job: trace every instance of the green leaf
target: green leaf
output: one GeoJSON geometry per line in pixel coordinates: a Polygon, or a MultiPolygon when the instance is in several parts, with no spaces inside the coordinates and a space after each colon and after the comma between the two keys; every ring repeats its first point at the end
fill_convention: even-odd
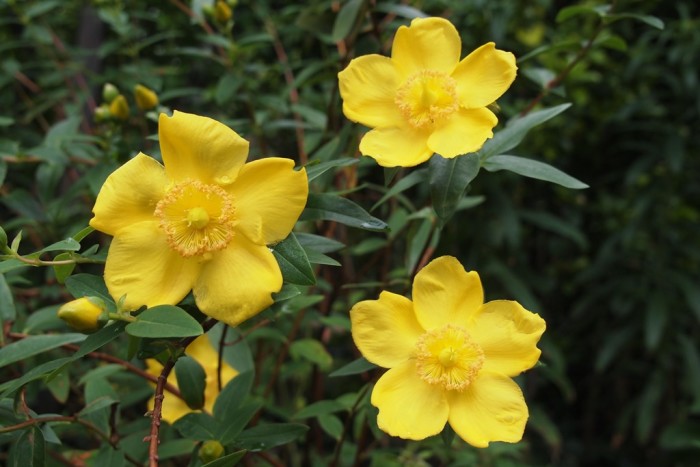
{"type": "MultiPolygon", "coordinates": [[[[56,278],[59,283],[64,284],[66,279],[71,275],[77,264],[73,263],[69,264],[54,265],[53,267],[56,278]]],[[[72,259],[72,253],[64,252],[54,257],[54,261],[60,261],[72,259]]]]}
{"type": "Polygon", "coordinates": [[[55,243],[54,243],[34,253],[34,255],[46,252],[57,251],[61,250],[70,251],[78,251],[80,248],[80,243],[73,238],[68,238],[55,243]]]}
{"type": "Polygon", "coordinates": [[[77,333],[65,333],[67,334],[43,335],[34,335],[26,337],[18,341],[11,343],[0,349],[0,368],[12,363],[17,362],[38,354],[54,349],[63,345],[78,342],[84,340],[86,335],[77,333]]]}
{"type": "Polygon", "coordinates": [[[285,282],[300,285],[314,285],[316,281],[312,268],[307,255],[304,249],[297,240],[293,232],[287,238],[273,247],[273,254],[279,264],[285,282]]]}
{"type": "Polygon", "coordinates": [[[338,42],[346,38],[352,31],[354,26],[358,21],[359,16],[363,6],[364,0],[348,0],[340,10],[335,20],[332,32],[332,39],[334,42],[338,42]]]}
{"type": "Polygon", "coordinates": [[[81,344],[79,349],[71,358],[74,360],[80,359],[89,353],[97,350],[118,337],[123,333],[127,323],[122,321],[118,321],[108,325],[96,332],[88,336],[81,344]]]}
{"type": "Polygon", "coordinates": [[[666,307],[665,294],[655,291],[651,293],[646,305],[646,309],[644,325],[644,341],[645,347],[648,351],[652,352],[656,350],[663,336],[669,316],[669,311],[666,307]]]}
{"type": "Polygon", "coordinates": [[[374,10],[375,11],[386,13],[391,13],[408,19],[421,18],[425,18],[429,16],[419,9],[406,5],[390,2],[382,2],[375,5],[374,10]]]}
{"type": "Polygon", "coordinates": [[[210,415],[203,413],[188,413],[176,421],[173,426],[183,437],[198,441],[204,441],[216,439],[216,434],[220,428],[220,423],[210,415]]]}
{"type": "Polygon", "coordinates": [[[303,359],[315,364],[318,365],[321,370],[328,370],[332,365],[332,358],[321,342],[314,339],[301,339],[293,342],[290,346],[290,355],[295,359],[303,359]]]}
{"type": "Polygon", "coordinates": [[[147,309],[137,316],[137,320],[128,324],[125,329],[128,334],[136,337],[159,338],[171,338],[197,336],[203,334],[203,329],[199,322],[184,310],[178,307],[170,305],[161,305],[147,309]]]}
{"type": "Polygon", "coordinates": [[[521,210],[520,215],[523,219],[541,228],[549,231],[574,242],[581,248],[587,248],[588,244],[587,239],[582,231],[569,223],[546,212],[540,211],[521,210]]]}
{"type": "Polygon", "coordinates": [[[205,371],[199,363],[192,357],[186,355],[179,358],[174,367],[178,385],[184,400],[189,408],[197,410],[204,406],[204,393],[206,385],[206,375],[205,371]]]}
{"type": "Polygon", "coordinates": [[[124,453],[122,450],[115,449],[108,445],[104,445],[92,459],[92,465],[103,467],[122,467],[127,465],[124,453]]]}
{"type": "Polygon", "coordinates": [[[492,172],[502,170],[507,170],[518,174],[527,177],[550,182],[572,189],[581,189],[588,188],[588,185],[545,163],[534,160],[516,156],[504,155],[493,156],[483,162],[483,167],[487,170],[492,172]]]}
{"type": "Polygon", "coordinates": [[[306,207],[301,215],[300,220],[305,221],[327,220],[341,223],[349,226],[371,231],[385,231],[389,229],[386,223],[372,216],[357,204],[345,198],[340,197],[336,195],[324,194],[309,194],[306,207]]]}
{"type": "Polygon", "coordinates": [[[377,365],[367,361],[363,356],[352,362],[336,370],[329,374],[330,377],[336,377],[354,375],[363,373],[377,368],[377,365]]]}
{"type": "Polygon", "coordinates": [[[339,158],[329,161],[323,162],[311,161],[305,166],[308,180],[310,182],[329,170],[338,167],[345,167],[356,164],[358,163],[359,159],[349,158],[339,158]]]}
{"type": "Polygon", "coordinates": [[[116,311],[116,306],[112,298],[107,289],[102,277],[90,274],[81,273],[73,275],[67,278],[65,282],[66,287],[73,297],[78,298],[86,296],[97,296],[103,299],[107,305],[108,311],[112,312],[116,311]]]}
{"type": "Polygon", "coordinates": [[[317,417],[321,415],[339,412],[345,410],[345,406],[334,400],[323,400],[321,401],[315,402],[299,410],[292,418],[293,419],[300,420],[313,417],[317,417]]]}
{"type": "Polygon", "coordinates": [[[318,235],[306,233],[294,233],[298,241],[305,249],[310,248],[321,253],[329,253],[337,251],[345,247],[345,244],[334,239],[318,235]]]}
{"type": "Polygon", "coordinates": [[[62,403],[66,402],[68,397],[70,388],[70,384],[68,375],[68,371],[61,371],[55,377],[51,379],[47,382],[47,386],[51,393],[54,398],[58,401],[62,403]]]}
{"type": "Polygon", "coordinates": [[[602,16],[600,12],[594,8],[589,6],[577,5],[576,5],[563,8],[559,11],[556,17],[556,22],[559,23],[563,22],[571,18],[585,14],[594,14],[597,16],[602,16]]]}
{"type": "Polygon", "coordinates": [[[433,208],[438,217],[441,226],[445,224],[455,212],[458,203],[470,182],[476,177],[479,171],[479,157],[475,154],[469,154],[452,158],[444,158],[436,154],[429,160],[429,181],[433,208]]]}
{"type": "Polygon", "coordinates": [[[659,444],[662,449],[671,451],[680,450],[700,450],[700,422],[695,420],[689,420],[670,425],[665,428],[662,433],[659,440],[659,444]]]}
{"type": "Polygon", "coordinates": [[[606,15],[606,22],[610,23],[616,21],[623,19],[633,19],[637,20],[657,29],[662,30],[666,27],[663,21],[657,17],[650,15],[646,15],[634,13],[620,13],[618,14],[614,14],[606,15]]]}
{"type": "Polygon", "coordinates": [[[13,321],[16,319],[16,311],[12,293],[3,274],[0,274],[0,322],[13,321]]]}
{"type": "Polygon", "coordinates": [[[48,374],[58,369],[62,368],[63,365],[68,364],[73,360],[69,357],[65,357],[50,361],[36,366],[16,379],[8,381],[0,385],[0,397],[6,397],[30,382],[43,378],[48,374]]]}
{"type": "Polygon", "coordinates": [[[423,219],[417,230],[410,235],[405,263],[407,271],[414,271],[415,268],[428,242],[430,235],[433,230],[434,223],[432,219],[423,219]]]}
{"type": "Polygon", "coordinates": [[[343,432],[343,424],[340,419],[336,416],[331,414],[323,414],[318,417],[318,422],[323,431],[335,440],[339,440],[343,432]]]}
{"type": "Polygon", "coordinates": [[[249,371],[239,374],[227,383],[216,399],[213,409],[214,417],[222,422],[233,416],[235,412],[242,404],[251,391],[254,377],[253,371],[249,371]]]}
{"type": "Polygon", "coordinates": [[[242,406],[233,411],[229,412],[225,421],[221,423],[217,432],[217,438],[222,444],[226,445],[233,442],[259,410],[262,408],[262,403],[258,402],[253,402],[242,406]]]}
{"type": "Polygon", "coordinates": [[[201,467],[231,467],[240,461],[247,452],[246,450],[240,450],[205,464],[201,467]]]}
{"type": "Polygon", "coordinates": [[[45,456],[45,444],[44,437],[40,429],[35,426],[24,431],[17,440],[11,453],[9,465],[10,467],[44,466],[46,461],[45,456]]]}
{"type": "Polygon", "coordinates": [[[373,211],[382,204],[389,199],[417,184],[425,180],[427,173],[427,169],[420,169],[410,173],[410,174],[400,180],[379,199],[372,207],[369,211],[373,211]]]}
{"type": "Polygon", "coordinates": [[[281,423],[273,424],[259,425],[246,430],[239,435],[236,440],[236,445],[242,448],[253,451],[265,450],[291,442],[295,440],[308,431],[308,426],[294,423],[281,423]]]}
{"type": "Polygon", "coordinates": [[[91,413],[96,412],[119,402],[119,401],[108,395],[100,396],[89,402],[78,414],[81,418],[91,413]]]}
{"type": "Polygon", "coordinates": [[[549,120],[569,108],[571,104],[567,103],[561,105],[532,112],[523,117],[517,117],[510,120],[504,129],[496,133],[492,139],[487,140],[483,147],[477,153],[483,164],[484,161],[495,155],[503,153],[518,146],[528,132],[533,128],[549,120]]]}

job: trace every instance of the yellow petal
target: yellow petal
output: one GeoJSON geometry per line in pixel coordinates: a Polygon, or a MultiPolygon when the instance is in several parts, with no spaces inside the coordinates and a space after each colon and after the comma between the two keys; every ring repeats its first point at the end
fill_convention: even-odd
{"type": "Polygon", "coordinates": [[[275,243],[284,239],[291,231],[305,206],[308,194],[308,183],[305,169],[298,171],[293,170],[294,160],[281,158],[266,158],[246,164],[241,170],[238,177],[230,189],[236,204],[237,229],[243,232],[250,240],[261,245],[275,243]]]}
{"type": "Polygon", "coordinates": [[[512,53],[496,49],[492,41],[475,50],[461,61],[451,75],[457,82],[457,92],[461,105],[466,108],[475,108],[484,107],[492,103],[505,93],[515,79],[517,69],[515,57],[512,53]]]}
{"type": "Polygon", "coordinates": [[[172,117],[161,114],[159,120],[159,135],[162,157],[168,177],[177,182],[187,179],[194,179],[209,184],[227,185],[234,181],[247,158],[249,144],[234,131],[222,123],[206,117],[175,111],[172,117]]]}
{"type": "Polygon", "coordinates": [[[483,291],[480,279],[477,272],[473,271],[467,272],[456,258],[449,256],[442,256],[432,261],[415,275],[412,293],[415,311],[418,321],[424,329],[429,330],[450,324],[468,329],[470,320],[483,304],[483,291]]]}
{"type": "Polygon", "coordinates": [[[174,305],[181,301],[191,289],[200,268],[196,259],[185,259],[167,245],[165,235],[159,227],[156,221],[145,221],[119,230],[115,236],[110,247],[105,267],[105,281],[111,295],[117,300],[126,294],[126,309],[134,310],[144,305],[151,306],[166,304],[174,305]]]}
{"type": "Polygon", "coordinates": [[[425,332],[420,326],[416,320],[411,301],[404,297],[384,290],[380,295],[378,300],[368,300],[359,302],[352,307],[350,314],[353,340],[364,357],[371,362],[386,368],[392,368],[406,361],[415,348],[417,339],[425,332]]]}
{"type": "Polygon", "coordinates": [[[274,256],[267,247],[255,244],[242,235],[236,235],[225,250],[214,253],[213,258],[205,264],[193,289],[196,303],[202,312],[231,326],[235,326],[263,310],[273,303],[271,294],[279,291],[282,285],[282,275],[274,256]]]}
{"type": "Polygon", "coordinates": [[[379,165],[386,167],[412,167],[428,160],[434,152],[427,147],[427,133],[407,128],[394,127],[390,128],[380,128],[372,130],[365,134],[360,143],[359,147],[361,154],[374,158],[379,165]]]}
{"type": "MultiPolygon", "coordinates": [[[[207,335],[202,335],[193,341],[186,349],[186,354],[195,359],[202,367],[205,371],[205,400],[204,409],[211,413],[215,402],[220,392],[218,379],[219,375],[219,354],[207,335]]],[[[221,389],[234,377],[239,373],[236,370],[226,363],[225,360],[221,359],[221,389]]]]}
{"type": "Polygon", "coordinates": [[[475,109],[460,109],[452,115],[449,119],[438,126],[428,139],[428,148],[446,158],[450,158],[476,151],[482,147],[486,140],[493,136],[493,128],[498,121],[495,115],[488,108],[479,108],[475,109]]]}
{"type": "Polygon", "coordinates": [[[369,127],[380,127],[395,126],[401,122],[403,117],[394,101],[396,92],[400,84],[401,79],[393,61],[387,57],[373,54],[359,57],[351,61],[349,65],[338,74],[340,94],[343,100],[343,112],[348,119],[362,124],[369,127]]]}
{"type": "Polygon", "coordinates": [[[140,222],[154,219],[153,212],[156,204],[164,195],[168,182],[162,165],[152,158],[143,154],[139,154],[112,173],[106,180],[99,193],[93,209],[94,216],[90,221],[90,225],[96,229],[113,236],[122,228],[140,222]]]}
{"type": "Polygon", "coordinates": [[[376,383],[371,396],[371,403],[380,410],[377,419],[378,427],[390,435],[407,439],[420,440],[440,433],[443,429],[448,418],[449,408],[444,391],[428,384],[419,378],[413,361],[409,361],[387,371],[376,383]]]}
{"type": "Polygon", "coordinates": [[[489,373],[482,370],[478,377],[466,391],[462,392],[452,391],[448,392],[449,410],[449,423],[456,433],[466,442],[476,447],[487,447],[490,442],[499,441],[514,443],[521,440],[528,417],[528,409],[520,389],[516,383],[506,376],[489,373]]]}
{"type": "Polygon", "coordinates": [[[504,374],[508,376],[514,376],[533,367],[538,360],[541,352],[536,346],[546,327],[545,321],[538,315],[523,308],[518,302],[505,300],[498,300],[486,303],[479,310],[469,328],[469,332],[473,338],[481,347],[485,355],[484,369],[504,374]]]}
{"type": "Polygon", "coordinates": [[[412,21],[410,27],[401,26],[395,36],[392,49],[392,59],[406,77],[420,70],[432,70],[450,74],[458,64],[461,52],[461,40],[455,27],[446,19],[435,17],[431,18],[417,18],[412,21]]]}

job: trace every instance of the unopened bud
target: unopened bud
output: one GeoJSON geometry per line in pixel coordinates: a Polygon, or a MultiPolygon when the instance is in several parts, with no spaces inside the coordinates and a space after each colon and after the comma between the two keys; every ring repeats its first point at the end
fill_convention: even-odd
{"type": "Polygon", "coordinates": [[[109,104],[120,94],[118,88],[114,84],[110,83],[105,83],[103,87],[102,93],[102,97],[105,102],[109,104]]]}
{"type": "Polygon", "coordinates": [[[94,118],[96,122],[101,123],[107,121],[111,118],[112,114],[111,114],[109,105],[103,104],[96,108],[94,112],[94,118]]]}
{"type": "Polygon", "coordinates": [[[112,116],[117,119],[122,120],[128,119],[130,111],[128,103],[125,97],[120,94],[111,102],[109,106],[109,110],[112,116]]]}
{"type": "Polygon", "coordinates": [[[231,18],[233,14],[231,7],[223,0],[218,0],[215,5],[214,13],[214,17],[217,22],[224,24],[228,22],[231,18]]]}
{"type": "Polygon", "coordinates": [[[82,297],[67,303],[61,306],[58,311],[58,317],[64,321],[75,330],[86,333],[90,333],[101,329],[107,322],[109,318],[104,301],[98,297],[82,297]]]}
{"type": "Polygon", "coordinates": [[[134,89],[134,94],[136,103],[140,110],[149,110],[157,106],[159,102],[157,94],[152,90],[147,87],[140,84],[137,84],[134,89]]]}
{"type": "Polygon", "coordinates": [[[199,457],[202,462],[206,464],[220,458],[224,453],[224,448],[220,442],[215,440],[211,440],[204,442],[199,451],[199,457]]]}

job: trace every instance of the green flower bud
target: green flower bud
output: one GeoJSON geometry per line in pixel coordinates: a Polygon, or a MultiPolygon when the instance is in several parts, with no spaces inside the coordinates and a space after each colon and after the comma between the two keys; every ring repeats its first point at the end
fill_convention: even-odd
{"type": "Polygon", "coordinates": [[[128,119],[130,111],[128,103],[125,97],[120,94],[111,102],[109,106],[109,110],[112,116],[119,120],[124,120],[128,119]]]}
{"type": "Polygon", "coordinates": [[[86,333],[90,333],[101,329],[109,320],[104,301],[98,297],[82,297],[67,303],[61,306],[58,311],[58,317],[64,321],[75,330],[86,333]]]}
{"type": "Polygon", "coordinates": [[[94,117],[95,121],[99,123],[107,121],[111,118],[112,114],[111,114],[109,105],[104,104],[96,108],[95,107],[94,117]]]}
{"type": "Polygon", "coordinates": [[[102,97],[105,102],[109,104],[120,94],[118,88],[111,83],[105,83],[103,87],[102,93],[102,97]]]}
{"type": "Polygon", "coordinates": [[[159,102],[157,94],[152,90],[140,84],[137,84],[134,89],[134,95],[137,106],[142,110],[149,110],[157,106],[159,102]]]}
{"type": "Polygon", "coordinates": [[[211,462],[221,457],[225,453],[224,448],[220,442],[215,440],[211,440],[204,442],[199,451],[199,457],[202,462],[206,464],[206,463],[211,462]]]}

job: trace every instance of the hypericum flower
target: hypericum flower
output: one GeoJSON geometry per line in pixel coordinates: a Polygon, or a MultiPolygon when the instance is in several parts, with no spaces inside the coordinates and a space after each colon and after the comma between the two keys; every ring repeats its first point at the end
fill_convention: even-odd
{"type": "Polygon", "coordinates": [[[375,383],[370,402],[379,409],[378,427],[392,436],[417,440],[440,433],[447,422],[462,439],[475,447],[486,447],[492,441],[519,442],[529,414],[520,387],[510,378],[532,367],[539,360],[540,352],[536,345],[545,328],[545,321],[514,301],[500,300],[483,303],[483,291],[479,276],[475,271],[467,272],[455,257],[443,256],[432,261],[415,276],[412,293],[413,301],[391,292],[383,291],[378,299],[358,302],[350,312],[353,339],[365,358],[376,365],[390,369],[375,383]]]}
{"type": "Polygon", "coordinates": [[[279,266],[267,245],[281,241],[290,233],[306,203],[308,188],[306,172],[293,170],[294,161],[283,158],[267,158],[247,163],[248,142],[226,126],[212,119],[176,111],[172,118],[161,114],[159,121],[159,136],[164,167],[153,158],[140,153],[109,176],[97,197],[91,226],[114,237],[108,255],[105,268],[105,283],[114,298],[125,296],[123,310],[134,310],[144,305],[178,304],[192,289],[197,306],[203,313],[233,326],[261,311],[273,303],[271,294],[280,290],[283,280],[279,266]]]}
{"type": "Polygon", "coordinates": [[[86,333],[90,333],[100,329],[109,321],[106,305],[102,299],[98,297],[82,297],[64,304],[58,309],[57,316],[74,329],[86,333]]]}
{"type": "Polygon", "coordinates": [[[409,27],[401,26],[396,33],[393,44],[391,58],[373,54],[355,58],[339,75],[340,94],[343,100],[343,110],[347,118],[373,129],[362,138],[360,148],[361,154],[373,157],[381,165],[387,167],[401,166],[410,167],[426,161],[434,152],[449,158],[478,150],[492,134],[498,118],[486,107],[502,95],[510,86],[516,75],[515,56],[511,53],[495,49],[495,44],[491,42],[479,47],[460,62],[461,40],[454,26],[444,18],[416,18],[409,27]]]}
{"type": "MultiPolygon", "coordinates": [[[[191,357],[199,363],[205,371],[204,410],[210,413],[213,411],[214,404],[220,392],[219,385],[218,354],[206,335],[201,335],[186,348],[185,354],[191,357]]],[[[187,406],[183,400],[173,395],[166,394],[163,400],[162,409],[162,419],[172,424],[178,419],[187,414],[195,411],[187,406]]],[[[236,370],[222,360],[222,364],[220,372],[222,388],[239,373],[236,370]]],[[[158,377],[164,366],[154,359],[146,359],[147,372],[158,377]]],[[[176,375],[173,370],[168,377],[167,382],[178,388],[176,375]]],[[[154,396],[148,402],[149,411],[154,409],[154,396]]]]}

